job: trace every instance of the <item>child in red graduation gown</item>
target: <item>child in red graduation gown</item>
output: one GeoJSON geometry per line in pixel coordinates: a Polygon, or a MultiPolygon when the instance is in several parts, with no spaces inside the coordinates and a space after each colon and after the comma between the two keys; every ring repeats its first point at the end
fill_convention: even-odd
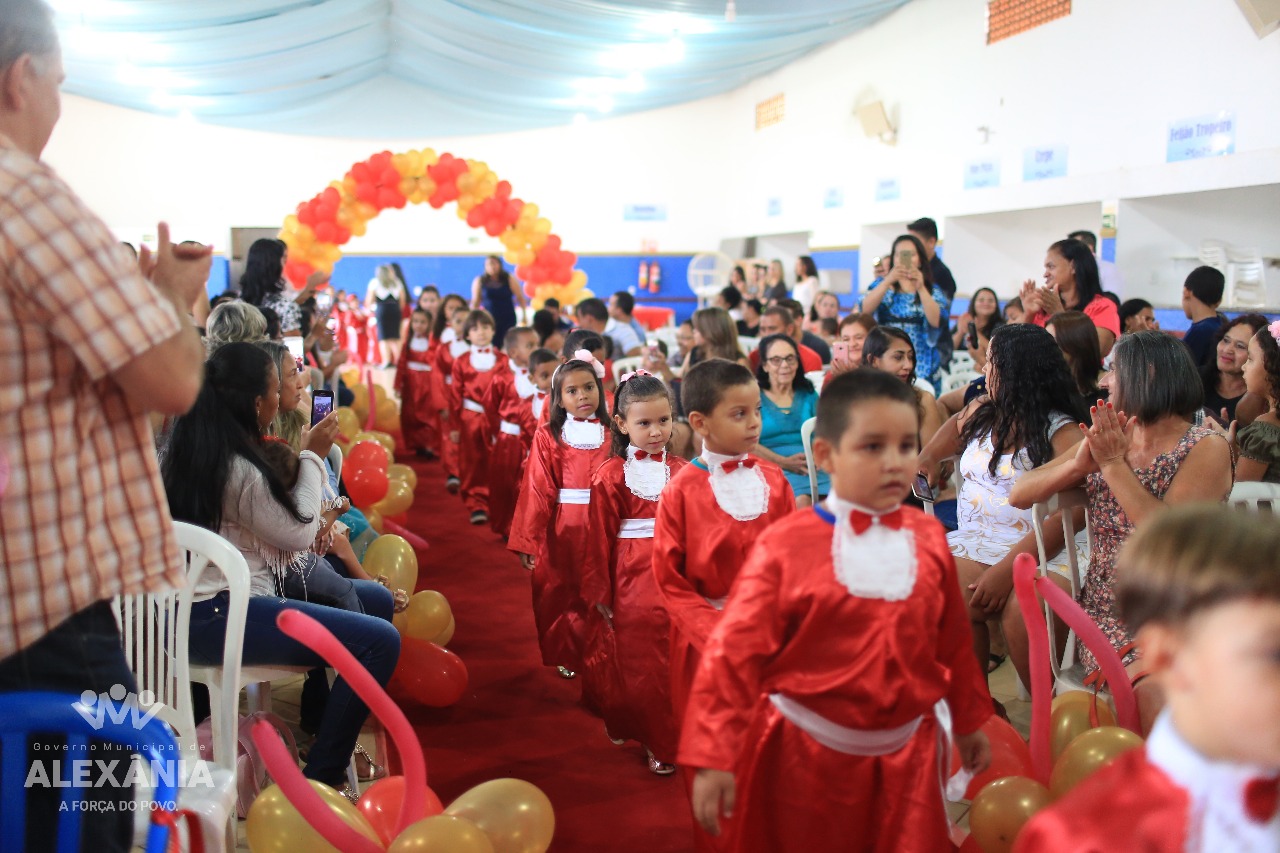
{"type": "Polygon", "coordinates": [[[834,486],[826,506],[796,513],[760,535],[704,652],[684,719],[678,760],[698,770],[693,789],[693,812],[705,831],[724,832],[724,850],[793,853],[820,851],[943,851],[951,849],[940,767],[951,749],[939,743],[940,720],[953,719],[957,744],[966,768],[977,773],[989,764],[990,748],[980,727],[991,714],[991,700],[971,649],[967,612],[943,529],[935,520],[901,503],[909,494],[916,463],[918,418],[913,390],[889,374],[865,368],[830,380],[819,403],[814,453],[834,486]],[[950,713],[935,707],[945,698],[950,713]]]}
{"type": "Polygon", "coordinates": [[[508,536],[524,468],[524,460],[537,424],[533,418],[531,402],[537,388],[530,375],[529,358],[536,344],[537,334],[528,327],[517,326],[507,331],[504,349],[508,358],[508,369],[496,373],[490,385],[488,399],[483,402],[491,420],[491,433],[494,437],[488,463],[489,485],[489,521],[491,529],[503,538],[508,536]]]}
{"type": "Polygon", "coordinates": [[[724,601],[753,542],[766,528],[795,510],[795,498],[780,468],[748,454],[758,442],[761,427],[759,384],[747,367],[719,359],[696,364],[684,377],[680,395],[691,426],[702,438],[703,454],[673,477],[660,502],[656,516],[652,566],[672,623],[671,650],[672,697],[679,722],[700,655],[724,605],[724,601]]]}
{"type": "Polygon", "coordinates": [[[623,375],[614,400],[612,457],[598,468],[592,479],[588,546],[586,554],[582,589],[593,628],[588,634],[587,685],[601,684],[592,697],[600,708],[611,739],[635,739],[647,748],[649,769],[657,775],[673,774],[677,736],[670,694],[669,639],[671,626],[652,571],[654,521],[659,499],[671,478],[689,463],[667,451],[675,418],[670,393],[661,380],[643,371],[623,375]],[[606,672],[597,679],[591,668],[598,659],[606,672]]]}
{"type": "MultiPolygon", "coordinates": [[[[608,384],[611,380],[606,366],[604,341],[599,334],[583,329],[574,329],[565,338],[564,343],[560,356],[562,362],[575,357],[575,353],[582,351],[588,352],[595,361],[602,365],[606,375],[601,380],[601,392],[605,399],[607,406],[610,400],[608,393],[608,384]]],[[[540,426],[548,422],[550,410],[544,407],[538,422],[540,426]]]]}
{"type": "Polygon", "coordinates": [[[591,474],[608,456],[610,447],[605,424],[607,413],[601,392],[602,365],[583,350],[556,370],[551,390],[549,422],[536,431],[507,547],[520,555],[522,565],[532,572],[533,607],[543,664],[557,667],[563,677],[572,678],[581,667],[584,647],[586,606],[581,596],[581,582],[588,527],[591,474]]]}
{"type": "Polygon", "coordinates": [[[463,503],[471,513],[471,524],[487,523],[489,477],[488,466],[492,437],[490,417],[483,402],[489,399],[490,386],[495,376],[507,372],[507,357],[492,346],[494,323],[492,317],[484,310],[473,310],[466,317],[462,334],[469,344],[469,350],[454,359],[452,370],[453,381],[450,386],[450,416],[459,437],[459,471],[463,503]]]}
{"type": "Polygon", "coordinates": [[[457,493],[460,487],[459,468],[459,435],[457,421],[450,418],[450,387],[453,381],[452,370],[454,361],[468,350],[469,346],[461,334],[468,312],[465,301],[455,294],[449,294],[442,302],[440,317],[436,319],[434,329],[437,342],[433,394],[441,427],[442,438],[441,459],[446,475],[446,489],[452,493],[457,493]]]}
{"type": "Polygon", "coordinates": [[[429,313],[422,309],[415,309],[410,317],[407,339],[402,343],[393,387],[401,398],[400,415],[401,431],[407,448],[418,455],[430,457],[439,453],[438,419],[433,398],[435,352],[430,335],[432,319],[429,313]]]}
{"type": "Polygon", "coordinates": [[[1116,598],[1121,618],[1136,638],[1142,670],[1161,688],[1166,702],[1143,748],[1127,751],[1036,816],[1022,830],[1014,848],[1017,853],[1102,853],[1112,851],[1271,853],[1280,849],[1280,556],[1280,527],[1235,508],[1204,504],[1171,508],[1139,526],[1118,557],[1116,598]]]}

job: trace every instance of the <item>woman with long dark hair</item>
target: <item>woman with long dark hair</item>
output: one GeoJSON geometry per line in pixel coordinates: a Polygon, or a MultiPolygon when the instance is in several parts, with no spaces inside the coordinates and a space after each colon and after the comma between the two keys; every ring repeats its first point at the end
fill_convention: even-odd
{"type": "Polygon", "coordinates": [[[893,326],[876,326],[866,336],[862,351],[862,364],[893,374],[912,388],[915,392],[920,423],[920,442],[922,446],[929,442],[942,424],[942,417],[935,397],[916,376],[916,354],[911,337],[905,331],[893,326]]]}
{"type": "Polygon", "coordinates": [[[483,309],[487,311],[493,319],[495,325],[494,340],[500,348],[508,330],[517,324],[516,307],[525,308],[525,297],[519,282],[504,269],[501,258],[492,254],[485,259],[484,273],[473,280],[472,289],[471,310],[483,309]]]}
{"type": "Polygon", "coordinates": [[[889,259],[889,268],[885,276],[867,292],[863,300],[862,312],[874,315],[877,325],[898,328],[908,335],[915,353],[915,373],[931,385],[935,396],[940,392],[941,361],[937,344],[949,301],[941,287],[933,282],[929,259],[921,242],[913,235],[903,235],[895,239],[889,259]]]}
{"type": "Polygon", "coordinates": [[[311,299],[318,287],[328,281],[329,275],[320,271],[312,272],[303,288],[296,293],[292,299],[288,297],[283,272],[288,260],[287,247],[280,239],[264,238],[255,241],[250,247],[239,283],[242,299],[250,304],[271,309],[280,317],[280,330],[286,335],[301,335],[301,304],[311,299]]]}
{"type": "Polygon", "coordinates": [[[953,338],[953,346],[955,350],[967,350],[974,362],[975,370],[981,371],[986,359],[987,348],[991,337],[997,327],[1004,324],[997,295],[994,290],[988,287],[982,287],[975,291],[970,300],[968,308],[957,322],[953,338]],[[971,336],[968,327],[972,322],[975,334],[971,336]]]}
{"type": "MultiPolygon", "coordinates": [[[[231,343],[220,348],[207,363],[204,385],[191,412],[177,420],[161,467],[173,517],[219,533],[243,554],[250,570],[250,595],[244,637],[243,663],[253,665],[326,666],[317,654],[284,635],[275,623],[282,609],[299,609],[324,624],[381,684],[387,684],[399,655],[399,633],[388,619],[303,601],[285,601],[280,595],[282,575],[313,548],[338,511],[321,511],[326,474],[323,462],[337,432],[336,414],[302,432],[296,484],[288,489],[262,452],[265,432],[279,409],[282,378],[270,354],[252,343],[231,343]]],[[[304,772],[308,777],[340,789],[367,710],[343,679],[337,680],[327,703],[304,772]]],[[[201,664],[221,662],[227,626],[227,591],[222,577],[209,573],[197,586],[191,614],[190,656],[201,664]]]]}
{"type": "Polygon", "coordinates": [[[1082,401],[1086,406],[1099,396],[1099,381],[1103,368],[1103,359],[1099,348],[1097,331],[1091,319],[1081,311],[1062,311],[1050,318],[1045,327],[1053,337],[1064,356],[1082,401]]]}
{"type": "Polygon", "coordinates": [[[1216,333],[1213,354],[1200,369],[1200,373],[1205,397],[1205,410],[1224,427],[1235,418],[1236,407],[1247,391],[1244,375],[1244,367],[1247,360],[1250,339],[1260,330],[1267,327],[1268,321],[1264,315],[1254,313],[1241,315],[1223,324],[1216,333]]]}
{"type": "Polygon", "coordinates": [[[1104,359],[1109,353],[1121,332],[1117,304],[1103,295],[1095,256],[1087,244],[1079,240],[1067,239],[1052,244],[1047,251],[1044,263],[1044,287],[1037,287],[1034,280],[1029,279],[1024,282],[1021,294],[1021,300],[1027,321],[1043,327],[1053,315],[1065,310],[1077,310],[1086,314],[1094,322],[1099,339],[1099,348],[1104,359]]]}
{"type": "MultiPolygon", "coordinates": [[[[1001,614],[1012,590],[1012,560],[1020,553],[1036,553],[1037,545],[1029,511],[1013,508],[1007,499],[1015,482],[1025,472],[1073,450],[1082,437],[1075,426],[1085,414],[1061,349],[1047,332],[1031,324],[1001,326],[995,330],[984,370],[988,392],[947,422],[919,456],[919,468],[934,482],[942,461],[961,454],[958,468],[963,478],[957,501],[958,529],[948,534],[948,542],[955,559],[962,593],[968,603],[975,653],[986,670],[990,653],[989,620],[1001,614]]],[[[1047,542],[1047,553],[1061,552],[1061,525],[1045,524],[1046,535],[1058,530],[1057,541],[1047,542]]],[[[1049,564],[1049,570],[1067,579],[1068,563],[1061,553],[1049,564]]]]}

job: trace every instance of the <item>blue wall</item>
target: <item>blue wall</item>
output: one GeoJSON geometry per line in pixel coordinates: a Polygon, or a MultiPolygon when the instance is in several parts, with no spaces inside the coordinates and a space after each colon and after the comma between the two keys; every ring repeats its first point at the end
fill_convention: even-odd
{"type": "Polygon", "coordinates": [[[810,253],[818,269],[838,269],[851,271],[852,293],[839,295],[842,312],[847,312],[852,310],[860,300],[859,260],[860,254],[859,249],[838,249],[836,250],[815,250],[810,253]]]}

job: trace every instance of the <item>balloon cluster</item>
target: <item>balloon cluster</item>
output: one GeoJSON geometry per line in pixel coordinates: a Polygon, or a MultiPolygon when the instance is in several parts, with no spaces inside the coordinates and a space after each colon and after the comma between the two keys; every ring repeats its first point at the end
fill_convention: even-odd
{"type": "Polygon", "coordinates": [[[297,610],[284,611],[277,620],[282,632],[314,650],[342,676],[392,736],[404,765],[404,775],[380,779],[365,792],[356,807],[331,788],[304,778],[271,724],[255,726],[252,735],[275,783],[258,795],[247,814],[246,833],[250,849],[256,853],[302,850],[407,853],[411,851],[448,851],[452,853],[544,853],[554,836],[555,818],[549,798],[534,785],[519,779],[497,779],[472,787],[446,807],[427,784],[426,759],[410,724],[396,704],[338,640],[317,621],[297,610]]]}
{"type": "Polygon", "coordinates": [[[537,205],[512,197],[512,184],[498,178],[485,162],[460,158],[428,148],[398,153],[383,151],[353,165],[343,177],[286,216],[279,237],[289,246],[289,261],[283,273],[299,289],[314,270],[330,272],[342,255],[341,245],[366,233],[368,221],[387,209],[426,202],[437,209],[456,201],[458,217],[502,241],[507,262],[516,265],[516,276],[525,282],[525,291],[538,308],[547,298],[556,297],[564,304],[574,304],[592,295],[586,288],[587,274],[575,269],[576,255],[562,249],[560,238],[552,233],[550,220],[540,217],[537,205]]]}

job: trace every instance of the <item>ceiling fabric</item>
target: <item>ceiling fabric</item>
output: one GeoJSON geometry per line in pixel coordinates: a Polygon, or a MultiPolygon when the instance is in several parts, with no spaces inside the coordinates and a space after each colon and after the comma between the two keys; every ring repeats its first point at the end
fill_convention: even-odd
{"type": "Polygon", "coordinates": [[[170,115],[188,114],[204,122],[300,134],[383,138],[480,134],[550,126],[672,105],[730,91],[827,43],[866,27],[908,0],[735,0],[736,19],[727,22],[725,0],[350,0],[55,0],[67,76],[64,91],[122,106],[170,115]]]}

